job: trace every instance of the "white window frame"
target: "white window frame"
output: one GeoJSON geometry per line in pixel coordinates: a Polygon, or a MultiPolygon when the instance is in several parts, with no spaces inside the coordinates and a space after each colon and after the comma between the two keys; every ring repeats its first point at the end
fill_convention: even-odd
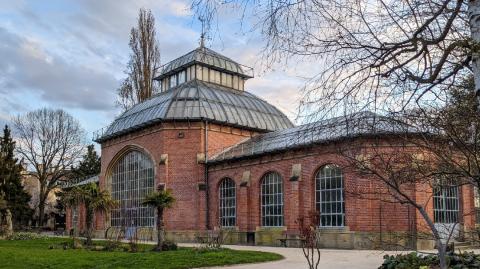
{"type": "Polygon", "coordinates": [[[274,172],[269,172],[262,177],[261,184],[261,198],[261,223],[263,227],[280,227],[284,226],[284,193],[283,182],[282,178],[278,173],[274,172]]]}
{"type": "Polygon", "coordinates": [[[321,167],[317,172],[315,178],[315,203],[316,209],[319,214],[319,221],[318,225],[321,227],[341,228],[345,226],[345,213],[344,190],[344,179],[342,170],[338,166],[329,164],[321,167]]]}
{"type": "Polygon", "coordinates": [[[221,227],[234,227],[236,224],[236,185],[234,180],[230,178],[225,178],[221,180],[218,188],[219,202],[219,223],[221,227]]]}
{"type": "Polygon", "coordinates": [[[459,198],[459,186],[449,185],[447,186],[440,186],[434,187],[433,203],[434,217],[434,223],[453,224],[459,222],[460,205],[459,198]]]}
{"type": "Polygon", "coordinates": [[[111,211],[111,226],[116,227],[155,227],[155,212],[152,207],[142,206],[143,199],[149,194],[154,191],[155,182],[154,167],[153,161],[145,154],[139,151],[133,150],[121,157],[113,167],[111,179],[111,189],[112,197],[119,202],[119,206],[111,211]]]}

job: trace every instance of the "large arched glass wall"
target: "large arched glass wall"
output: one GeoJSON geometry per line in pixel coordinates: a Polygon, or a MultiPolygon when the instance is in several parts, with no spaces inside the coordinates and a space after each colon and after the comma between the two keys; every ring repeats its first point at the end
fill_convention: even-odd
{"type": "Polygon", "coordinates": [[[278,173],[271,172],[262,177],[261,190],[261,206],[262,226],[269,227],[276,227],[284,225],[283,206],[283,185],[281,177],[278,173]]]}
{"type": "Polygon", "coordinates": [[[345,225],[344,202],[344,192],[343,173],[339,167],[332,165],[325,165],[316,173],[316,208],[320,215],[320,221],[319,225],[322,227],[341,227],[345,225]]]}
{"type": "Polygon", "coordinates": [[[111,225],[115,227],[153,227],[155,222],[154,208],[143,206],[142,202],[146,195],[154,191],[154,168],[152,160],[144,154],[138,151],[131,151],[118,160],[113,168],[112,175],[111,184],[112,197],[119,202],[119,206],[111,212],[111,225]]]}
{"type": "Polygon", "coordinates": [[[236,186],[234,181],[230,178],[226,178],[221,181],[219,188],[219,219],[221,227],[230,227],[235,226],[236,222],[236,186]]]}

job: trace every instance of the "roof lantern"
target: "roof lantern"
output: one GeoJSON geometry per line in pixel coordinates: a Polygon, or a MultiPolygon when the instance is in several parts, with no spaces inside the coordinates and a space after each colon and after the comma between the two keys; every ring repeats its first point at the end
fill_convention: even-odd
{"type": "Polygon", "coordinates": [[[156,123],[168,121],[208,121],[261,132],[274,131],[292,127],[292,123],[284,114],[271,104],[244,90],[244,82],[248,79],[253,77],[253,70],[237,63],[229,58],[203,46],[202,42],[200,47],[168,63],[161,68],[155,80],[159,81],[161,85],[161,92],[127,110],[108,126],[94,133],[94,141],[101,142],[156,123]]]}

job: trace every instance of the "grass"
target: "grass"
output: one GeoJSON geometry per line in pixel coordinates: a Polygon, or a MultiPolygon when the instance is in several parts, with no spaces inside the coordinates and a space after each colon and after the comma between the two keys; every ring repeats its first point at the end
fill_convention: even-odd
{"type": "Polygon", "coordinates": [[[119,251],[110,252],[81,249],[71,249],[65,250],[57,248],[53,249],[49,249],[50,246],[57,246],[69,239],[55,238],[49,238],[45,239],[9,241],[0,240],[0,268],[130,268],[151,268],[174,269],[195,268],[199,267],[227,265],[273,261],[284,258],[280,255],[266,252],[250,251],[244,251],[225,249],[217,251],[197,251],[192,248],[180,248],[176,251],[171,251],[158,253],[149,251],[134,253],[119,251]]]}

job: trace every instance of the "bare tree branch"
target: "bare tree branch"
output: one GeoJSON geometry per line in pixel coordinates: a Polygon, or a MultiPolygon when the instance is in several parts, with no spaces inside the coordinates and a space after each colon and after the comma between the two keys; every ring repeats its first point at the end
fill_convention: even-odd
{"type": "Polygon", "coordinates": [[[40,186],[39,203],[38,207],[39,211],[39,225],[43,225],[45,202],[50,192],[57,187],[58,181],[66,176],[69,172],[69,168],[76,163],[83,153],[85,133],[78,121],[63,110],[55,110],[44,108],[14,118],[14,122],[17,140],[17,151],[26,161],[29,167],[34,170],[33,176],[39,180],[40,186]]]}

